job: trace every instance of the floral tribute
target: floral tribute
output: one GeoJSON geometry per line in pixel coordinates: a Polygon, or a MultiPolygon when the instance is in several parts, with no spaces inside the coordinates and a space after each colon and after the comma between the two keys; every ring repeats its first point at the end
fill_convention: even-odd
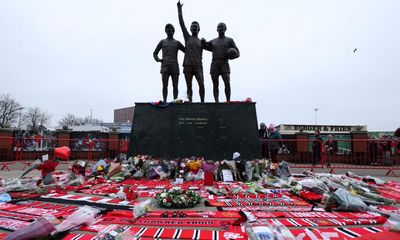
{"type": "Polygon", "coordinates": [[[170,189],[160,193],[156,194],[155,198],[157,202],[158,206],[165,208],[190,208],[196,206],[201,201],[201,197],[199,195],[192,191],[188,191],[184,190],[179,187],[174,187],[170,189]]]}

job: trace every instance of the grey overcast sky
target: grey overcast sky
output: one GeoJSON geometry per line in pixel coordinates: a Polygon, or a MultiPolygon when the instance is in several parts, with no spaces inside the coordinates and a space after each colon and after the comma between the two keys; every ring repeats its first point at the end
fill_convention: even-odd
{"type": "MultiPolygon", "coordinates": [[[[314,124],[314,107],[318,107],[318,124],[339,124],[368,125],[368,130],[394,130],[400,126],[400,0],[288,0],[284,1],[262,0],[216,0],[188,1],[182,0],[184,16],[187,28],[192,21],[199,21],[201,28],[199,36],[210,40],[217,37],[216,27],[219,22],[225,22],[227,26],[226,35],[233,38],[241,53],[241,57],[230,62],[231,72],[232,100],[243,100],[249,96],[256,103],[258,122],[298,124],[314,124]]],[[[93,116],[107,122],[113,121],[113,109],[131,106],[136,102],[150,102],[162,99],[161,88],[160,64],[154,61],[152,54],[158,42],[165,37],[164,25],[171,22],[176,28],[175,38],[184,43],[182,33],[178,22],[176,1],[166,0],[147,0],[143,1],[123,0],[106,1],[96,0],[0,0],[0,93],[9,93],[25,107],[38,106],[52,115],[53,127],[65,113],[72,113],[78,116],[88,116],[93,109],[93,116]]],[[[207,102],[213,102],[211,79],[209,73],[211,53],[204,51],[203,62],[207,102]]],[[[179,98],[185,98],[186,86],[182,73],[179,84],[179,98]]],[[[199,102],[197,82],[193,80],[194,101],[199,102]]],[[[220,83],[221,101],[224,97],[222,79],[220,83]]],[[[172,100],[172,87],[170,82],[168,100],[172,100]]],[[[183,60],[183,55],[179,53],[179,65],[183,60]]]]}

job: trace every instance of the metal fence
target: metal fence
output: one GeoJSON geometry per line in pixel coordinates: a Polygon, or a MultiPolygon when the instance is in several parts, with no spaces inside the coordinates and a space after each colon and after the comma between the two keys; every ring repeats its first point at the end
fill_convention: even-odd
{"type": "MultiPolygon", "coordinates": [[[[289,139],[275,140],[261,139],[260,142],[262,157],[271,159],[274,161],[284,161],[288,162],[291,168],[302,168],[309,169],[328,168],[333,174],[336,169],[377,169],[386,170],[395,175],[395,170],[400,170],[400,143],[398,139],[341,139],[330,141],[319,141],[315,139],[289,139]]],[[[8,165],[18,162],[22,163],[24,167],[28,166],[31,161],[42,157],[42,155],[48,154],[51,159],[53,156],[54,148],[67,145],[71,148],[71,160],[80,159],[96,160],[102,158],[114,157],[121,153],[127,153],[129,142],[127,139],[107,139],[103,138],[89,139],[64,139],[55,137],[38,139],[30,138],[25,139],[9,137],[0,137],[0,170],[9,170],[8,165]],[[77,144],[82,146],[77,148],[77,144]]]]}
{"type": "Polygon", "coordinates": [[[273,150],[271,151],[270,147],[278,143],[280,147],[276,154],[277,161],[284,161],[288,162],[291,168],[308,168],[312,170],[318,168],[328,168],[332,174],[337,169],[375,169],[388,170],[387,174],[391,173],[395,175],[394,170],[400,170],[400,142],[396,139],[346,139],[327,141],[319,141],[315,139],[294,139],[272,140],[260,140],[262,152],[262,156],[266,158],[273,158],[273,150]],[[348,146],[344,148],[339,146],[348,146]]]}
{"type": "Polygon", "coordinates": [[[49,155],[49,158],[53,158],[54,154],[54,148],[64,146],[70,147],[71,151],[71,155],[70,160],[82,159],[95,160],[102,158],[112,158],[118,156],[119,153],[126,153],[128,149],[128,140],[122,139],[83,139],[74,139],[76,138],[66,139],[53,137],[49,138],[26,138],[0,137],[0,170],[9,170],[9,165],[18,162],[23,164],[24,168],[29,165],[32,160],[41,159],[43,155],[49,155]],[[77,147],[78,143],[82,147],[77,147]]]}

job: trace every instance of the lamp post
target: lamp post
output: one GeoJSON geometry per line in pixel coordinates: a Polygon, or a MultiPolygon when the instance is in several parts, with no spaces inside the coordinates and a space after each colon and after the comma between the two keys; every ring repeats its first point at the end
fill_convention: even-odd
{"type": "Polygon", "coordinates": [[[22,109],[25,107],[20,107],[15,110],[19,111],[19,117],[17,127],[18,130],[21,130],[22,126],[22,109]]]}
{"type": "Polygon", "coordinates": [[[317,116],[318,108],[316,107],[314,107],[315,117],[315,125],[317,125],[317,116]]]}

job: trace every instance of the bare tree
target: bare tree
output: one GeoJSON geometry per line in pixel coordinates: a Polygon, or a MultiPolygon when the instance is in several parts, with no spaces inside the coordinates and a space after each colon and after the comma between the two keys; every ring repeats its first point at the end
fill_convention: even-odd
{"type": "Polygon", "coordinates": [[[82,117],[78,117],[73,114],[69,113],[68,113],[57,123],[61,126],[77,126],[87,124],[99,124],[103,123],[103,121],[99,119],[90,117],[91,116],[82,117]]]}
{"type": "Polygon", "coordinates": [[[83,125],[84,124],[94,124],[94,125],[103,123],[104,122],[100,119],[94,118],[90,116],[85,116],[87,117],[81,118],[80,119],[83,125]]]}
{"type": "Polygon", "coordinates": [[[70,113],[68,113],[64,115],[64,117],[57,123],[61,126],[77,126],[81,124],[81,122],[79,118],[74,115],[70,113]]]}
{"type": "Polygon", "coordinates": [[[22,110],[23,109],[21,105],[12,97],[8,94],[2,94],[0,97],[0,127],[4,127],[4,124],[8,123],[12,124],[17,122],[18,117],[22,110]]]}
{"type": "Polygon", "coordinates": [[[35,132],[38,132],[45,129],[46,128],[45,126],[49,124],[51,116],[46,112],[37,107],[32,107],[34,108],[30,108],[25,112],[23,117],[23,121],[26,125],[28,130],[31,130],[35,132]]]}

